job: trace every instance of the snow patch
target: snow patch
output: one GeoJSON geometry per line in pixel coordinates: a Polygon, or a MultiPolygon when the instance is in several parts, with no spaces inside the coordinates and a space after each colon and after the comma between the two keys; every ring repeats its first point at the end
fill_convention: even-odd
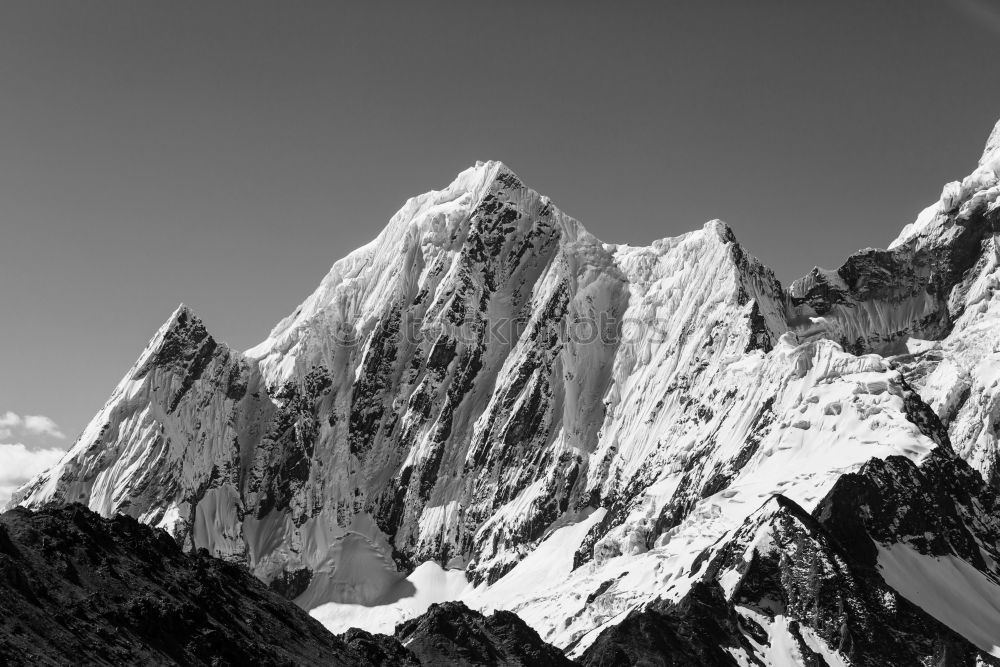
{"type": "Polygon", "coordinates": [[[965,561],[954,556],[933,556],[925,555],[904,544],[897,543],[891,545],[877,544],[879,569],[885,581],[907,599],[987,653],[1000,658],[1000,583],[976,569],[965,561]]]}

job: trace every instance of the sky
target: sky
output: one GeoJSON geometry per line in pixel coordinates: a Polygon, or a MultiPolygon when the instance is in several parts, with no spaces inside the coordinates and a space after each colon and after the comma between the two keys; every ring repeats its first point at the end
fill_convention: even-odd
{"type": "MultiPolygon", "coordinates": [[[[0,4],[0,425],[0,471],[21,470],[70,445],[157,329],[181,301],[192,307],[215,337],[241,350],[253,345],[313,290],[334,261],[373,238],[408,197],[443,186],[477,160],[502,159],[528,183],[607,242],[642,244],[698,228],[710,218],[726,219],[744,245],[789,282],[816,265],[835,267],[858,247],[884,246],[952,181],[972,171],[1000,109],[996,48],[1000,22],[997,0],[597,2],[550,0],[546,2],[192,2],[14,0],[0,4]],[[45,417],[54,427],[31,430],[27,417],[45,417]]],[[[0,472],[0,491],[13,483],[0,472]]]]}

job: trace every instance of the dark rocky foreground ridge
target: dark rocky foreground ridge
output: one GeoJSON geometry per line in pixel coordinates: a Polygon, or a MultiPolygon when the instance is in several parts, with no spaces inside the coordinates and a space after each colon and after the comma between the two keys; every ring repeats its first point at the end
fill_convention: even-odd
{"type": "Polygon", "coordinates": [[[15,509],[0,515],[0,664],[319,664],[369,664],[307,614],[268,589],[242,568],[201,553],[185,554],[168,534],[124,516],[104,519],[79,504],[36,511],[15,509]]]}
{"type": "Polygon", "coordinates": [[[377,635],[354,629],[336,637],[291,602],[268,589],[243,568],[209,556],[204,552],[186,554],[169,535],[121,514],[107,520],[78,504],[32,511],[20,508],[0,514],[0,665],[156,664],[209,665],[566,665],[573,664],[512,613],[499,612],[487,617],[458,603],[435,604],[427,613],[398,627],[396,637],[377,635]]]}
{"type": "Polygon", "coordinates": [[[506,611],[498,611],[487,617],[466,607],[460,602],[448,602],[434,605],[423,615],[400,624],[395,630],[395,638],[416,654],[423,665],[542,665],[560,667],[574,664],[558,649],[543,642],[535,631],[525,624],[516,614],[506,611]]]}

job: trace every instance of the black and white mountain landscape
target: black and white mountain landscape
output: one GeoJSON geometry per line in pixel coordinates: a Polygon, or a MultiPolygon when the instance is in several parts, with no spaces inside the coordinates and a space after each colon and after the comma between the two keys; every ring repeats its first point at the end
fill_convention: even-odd
{"type": "Polygon", "coordinates": [[[721,221],[641,247],[602,242],[500,162],[478,162],[445,187],[408,200],[376,239],[336,262],[318,287],[254,348],[240,352],[215,339],[195,313],[181,305],[166,321],[61,462],[17,491],[0,522],[0,656],[9,662],[140,661],[218,664],[773,665],[1000,665],[1000,123],[971,174],[953,183],[884,249],[861,249],[835,270],[816,269],[787,287],[741,246],[733,229],[721,221]]]}

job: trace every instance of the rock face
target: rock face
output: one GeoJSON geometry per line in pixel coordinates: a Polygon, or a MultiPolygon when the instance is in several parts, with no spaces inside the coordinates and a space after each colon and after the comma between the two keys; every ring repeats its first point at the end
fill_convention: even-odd
{"type": "Polygon", "coordinates": [[[122,515],[105,520],[77,504],[35,513],[19,508],[0,515],[0,661],[4,664],[183,664],[187,665],[246,664],[324,664],[361,665],[384,664],[365,660],[293,604],[266,589],[244,569],[202,554],[185,554],[169,536],[122,515]]]}
{"type": "Polygon", "coordinates": [[[750,661],[787,649],[796,661],[884,663],[1000,653],[1000,626],[967,622],[1000,608],[993,552],[1000,410],[1000,302],[994,298],[1000,284],[1000,161],[992,139],[973,175],[953,184],[886,250],[861,250],[836,271],[817,269],[784,292],[771,271],[743,250],[729,227],[717,220],[683,236],[636,248],[602,243],[498,162],[478,163],[445,188],[409,200],[374,241],[336,263],[317,289],[258,346],[241,354],[213,340],[197,317],[182,306],[166,323],[62,462],[21,489],[15,503],[81,502],[105,515],[123,513],[166,529],[187,549],[201,548],[240,564],[338,632],[354,625],[387,633],[434,602],[462,600],[474,609],[515,611],[547,642],[595,664],[607,664],[647,641],[709,664],[737,654],[750,661]],[[827,587],[842,587],[851,614],[801,600],[827,598],[827,587]],[[880,644],[862,633],[863,616],[899,639],[880,644]],[[856,495],[884,505],[886,516],[839,493],[862,476],[856,495]],[[845,533],[854,514],[875,522],[850,528],[871,531],[872,546],[845,533]],[[921,543],[904,517],[937,516],[921,543]],[[694,637],[716,607],[715,644],[694,637]],[[831,578],[795,581],[797,569],[816,565],[831,578]],[[961,589],[978,600],[970,609],[944,593],[961,589]],[[907,585],[908,579],[936,581],[933,593],[907,585]],[[740,553],[756,566],[722,568],[740,553]]]}
{"type": "Polygon", "coordinates": [[[209,556],[203,551],[187,555],[170,536],[122,515],[106,520],[77,503],[35,512],[19,508],[0,515],[0,659],[3,664],[109,664],[260,665],[418,666],[443,665],[489,666],[572,665],[560,650],[546,644],[525,623],[507,611],[486,617],[458,603],[433,604],[427,613],[400,626],[394,636],[374,635],[354,629],[337,638],[289,601],[267,589],[243,568],[209,556]]]}
{"type": "Polygon", "coordinates": [[[422,665],[447,665],[457,667],[470,667],[478,665],[491,665],[515,667],[530,667],[536,665],[549,665],[553,667],[569,667],[574,664],[559,650],[543,642],[537,634],[513,613],[502,611],[496,612],[488,617],[469,609],[459,601],[432,605],[423,616],[406,621],[396,628],[395,638],[415,654],[422,665]]]}
{"type": "Polygon", "coordinates": [[[618,624],[605,630],[586,651],[579,662],[588,667],[610,667],[622,665],[643,665],[668,667],[696,665],[709,667],[739,665],[734,654],[753,655],[754,646],[743,634],[739,616],[724,598],[718,585],[697,582],[679,603],[658,601],[641,610],[633,611],[618,624]]]}

